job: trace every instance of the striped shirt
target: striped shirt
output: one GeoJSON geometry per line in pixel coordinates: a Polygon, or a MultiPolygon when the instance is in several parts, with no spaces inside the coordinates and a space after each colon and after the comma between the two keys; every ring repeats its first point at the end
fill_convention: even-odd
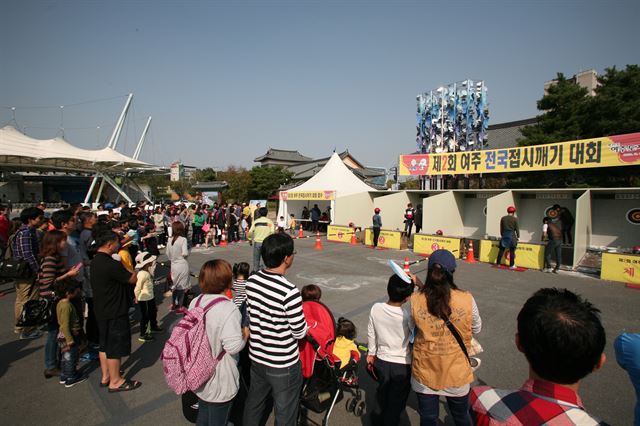
{"type": "Polygon", "coordinates": [[[285,368],[295,364],[299,360],[298,339],[302,339],[306,335],[307,327],[302,308],[302,300],[299,290],[283,276],[263,270],[252,275],[247,281],[246,290],[250,328],[250,345],[249,356],[252,361],[272,368],[285,368]]]}
{"type": "Polygon", "coordinates": [[[234,304],[239,308],[240,308],[242,304],[246,299],[246,280],[242,279],[236,279],[232,285],[233,299],[234,304]]]}
{"type": "Polygon", "coordinates": [[[39,295],[42,297],[46,297],[53,296],[54,288],[57,278],[64,274],[64,265],[60,256],[45,256],[42,260],[39,277],[39,295]]]}

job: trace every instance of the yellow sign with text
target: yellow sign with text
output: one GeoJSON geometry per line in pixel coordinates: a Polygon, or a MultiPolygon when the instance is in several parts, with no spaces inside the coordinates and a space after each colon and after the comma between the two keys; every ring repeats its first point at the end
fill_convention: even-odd
{"type": "MultiPolygon", "coordinates": [[[[402,239],[402,232],[400,231],[381,230],[378,240],[378,245],[379,247],[395,249],[401,249],[402,239]]],[[[372,246],[373,244],[373,232],[371,228],[367,228],[365,231],[365,245],[372,246]]]]}
{"type": "Polygon", "coordinates": [[[280,191],[279,195],[281,200],[286,201],[294,201],[299,200],[310,201],[335,200],[335,191],[324,190],[322,191],[280,191]]]}
{"type": "Polygon", "coordinates": [[[415,254],[429,255],[435,251],[441,249],[446,249],[453,253],[456,258],[460,257],[460,238],[451,238],[434,235],[414,234],[413,249],[415,254]]]}
{"type": "Polygon", "coordinates": [[[640,285],[640,255],[632,255],[613,253],[603,253],[602,258],[601,279],[640,285]]]}
{"type": "Polygon", "coordinates": [[[346,226],[333,225],[329,225],[327,231],[327,240],[330,241],[337,242],[350,243],[351,237],[354,233],[354,229],[346,226]]]}
{"type": "MultiPolygon", "coordinates": [[[[543,269],[544,265],[544,252],[545,246],[540,244],[523,243],[519,243],[516,248],[515,255],[515,265],[519,267],[534,269],[543,269]]],[[[499,241],[481,240],[480,245],[480,251],[479,260],[483,262],[492,263],[496,262],[499,249],[499,241]]],[[[510,262],[510,252],[506,248],[501,263],[508,266],[510,262]]]]}
{"type": "Polygon", "coordinates": [[[446,175],[517,172],[623,166],[640,165],[640,133],[620,135],[540,145],[476,151],[443,153],[402,155],[399,162],[399,173],[404,176],[413,175],[446,175]]]}

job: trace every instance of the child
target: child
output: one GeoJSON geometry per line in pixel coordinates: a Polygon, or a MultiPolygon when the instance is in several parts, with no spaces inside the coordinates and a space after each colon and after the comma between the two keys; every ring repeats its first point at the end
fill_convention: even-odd
{"type": "Polygon", "coordinates": [[[246,301],[246,281],[249,276],[250,269],[250,265],[245,262],[240,262],[233,265],[233,271],[234,281],[232,287],[233,301],[239,309],[240,309],[244,301],[246,301]]]}
{"type": "Polygon", "coordinates": [[[313,284],[304,286],[301,290],[301,295],[303,302],[308,301],[314,301],[319,302],[321,298],[322,292],[320,287],[313,284]]]}
{"type": "Polygon", "coordinates": [[[85,349],[86,343],[79,316],[74,305],[74,301],[80,297],[81,289],[75,280],[62,280],[57,283],[56,288],[56,293],[60,299],[56,308],[56,314],[59,327],[59,332],[57,338],[59,347],[62,354],[60,383],[69,388],[88,379],[87,376],[82,374],[77,369],[80,351],[85,349]]]}
{"type": "Polygon", "coordinates": [[[296,222],[295,215],[291,213],[288,226],[291,234],[294,235],[296,231],[296,222]]]}
{"type": "Polygon", "coordinates": [[[357,363],[360,359],[360,354],[354,340],[358,334],[355,326],[352,321],[341,317],[338,320],[336,330],[336,339],[334,344],[333,353],[341,362],[340,369],[343,369],[352,362],[357,363]]]}
{"type": "Polygon", "coordinates": [[[285,221],[284,216],[280,216],[277,222],[277,232],[279,233],[283,233],[286,226],[286,222],[285,221]]]}
{"type": "Polygon", "coordinates": [[[134,290],[135,302],[139,307],[141,316],[140,325],[140,336],[138,340],[142,342],[149,342],[154,340],[152,333],[158,333],[164,331],[157,324],[157,310],[155,302],[153,279],[153,275],[156,264],[156,256],[146,252],[140,252],[136,258],[136,268],[139,272],[137,274],[137,282],[134,290]]]}
{"type": "Polygon", "coordinates": [[[548,241],[548,230],[549,224],[548,226],[549,221],[549,217],[545,216],[543,219],[542,234],[541,241],[548,241]]]}
{"type": "Polygon", "coordinates": [[[368,347],[367,364],[374,367],[379,380],[376,397],[378,404],[379,423],[384,425],[391,424],[398,424],[400,415],[405,408],[410,389],[411,368],[410,329],[410,310],[401,306],[406,302],[413,292],[413,285],[405,282],[401,278],[394,274],[389,279],[387,287],[388,299],[387,303],[377,303],[373,305],[370,314],[368,328],[368,347]]]}

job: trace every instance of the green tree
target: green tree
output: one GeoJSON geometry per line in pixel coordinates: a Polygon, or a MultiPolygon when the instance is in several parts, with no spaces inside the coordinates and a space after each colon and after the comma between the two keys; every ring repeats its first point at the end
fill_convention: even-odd
{"type": "Polygon", "coordinates": [[[289,182],[293,174],[280,166],[268,167],[255,166],[250,171],[252,183],[249,193],[252,199],[265,199],[275,194],[280,186],[289,182]]]}
{"type": "Polygon", "coordinates": [[[193,175],[193,179],[197,182],[209,182],[217,180],[217,173],[212,167],[208,167],[203,169],[197,169],[193,175]]]}
{"type": "Polygon", "coordinates": [[[153,174],[135,177],[133,179],[136,183],[143,184],[147,184],[151,189],[151,194],[154,199],[168,198],[170,194],[166,193],[170,183],[170,178],[168,174],[164,173],[159,173],[157,174],[153,174]]]}
{"type": "MultiPolygon", "coordinates": [[[[599,86],[595,91],[595,96],[590,97],[585,89],[558,73],[558,83],[550,87],[547,94],[538,101],[537,105],[542,114],[538,116],[537,124],[525,127],[522,131],[523,138],[518,141],[520,146],[526,146],[636,132],[640,131],[640,67],[636,65],[629,65],[623,70],[612,68],[606,69],[604,74],[598,78],[599,86]]],[[[591,169],[563,170],[547,172],[509,173],[507,186],[512,188],[527,187],[596,187],[635,186],[640,185],[640,166],[628,166],[591,169]]]]}
{"type": "Polygon", "coordinates": [[[218,180],[222,180],[227,182],[228,188],[222,192],[222,198],[226,201],[241,202],[249,200],[249,190],[252,185],[252,180],[251,173],[243,167],[229,166],[226,170],[218,172],[217,175],[218,180]]]}

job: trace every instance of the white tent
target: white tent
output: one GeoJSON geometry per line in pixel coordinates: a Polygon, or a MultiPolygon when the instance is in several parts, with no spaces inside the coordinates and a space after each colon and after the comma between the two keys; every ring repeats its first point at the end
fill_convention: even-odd
{"type": "Polygon", "coordinates": [[[46,140],[39,140],[26,135],[11,126],[0,127],[0,163],[4,167],[14,168],[19,170],[36,169],[87,172],[93,173],[97,171],[122,172],[132,169],[151,167],[146,163],[126,156],[110,148],[95,150],[84,149],[73,146],[60,137],[46,140]]]}
{"type": "Polygon", "coordinates": [[[279,197],[280,201],[278,213],[278,217],[282,216],[286,218],[297,207],[301,210],[304,205],[318,204],[322,211],[331,206],[331,221],[334,221],[335,203],[337,198],[370,191],[377,191],[358,178],[343,162],[338,153],[333,153],[326,165],[313,177],[300,185],[287,191],[281,191],[279,197]]]}

